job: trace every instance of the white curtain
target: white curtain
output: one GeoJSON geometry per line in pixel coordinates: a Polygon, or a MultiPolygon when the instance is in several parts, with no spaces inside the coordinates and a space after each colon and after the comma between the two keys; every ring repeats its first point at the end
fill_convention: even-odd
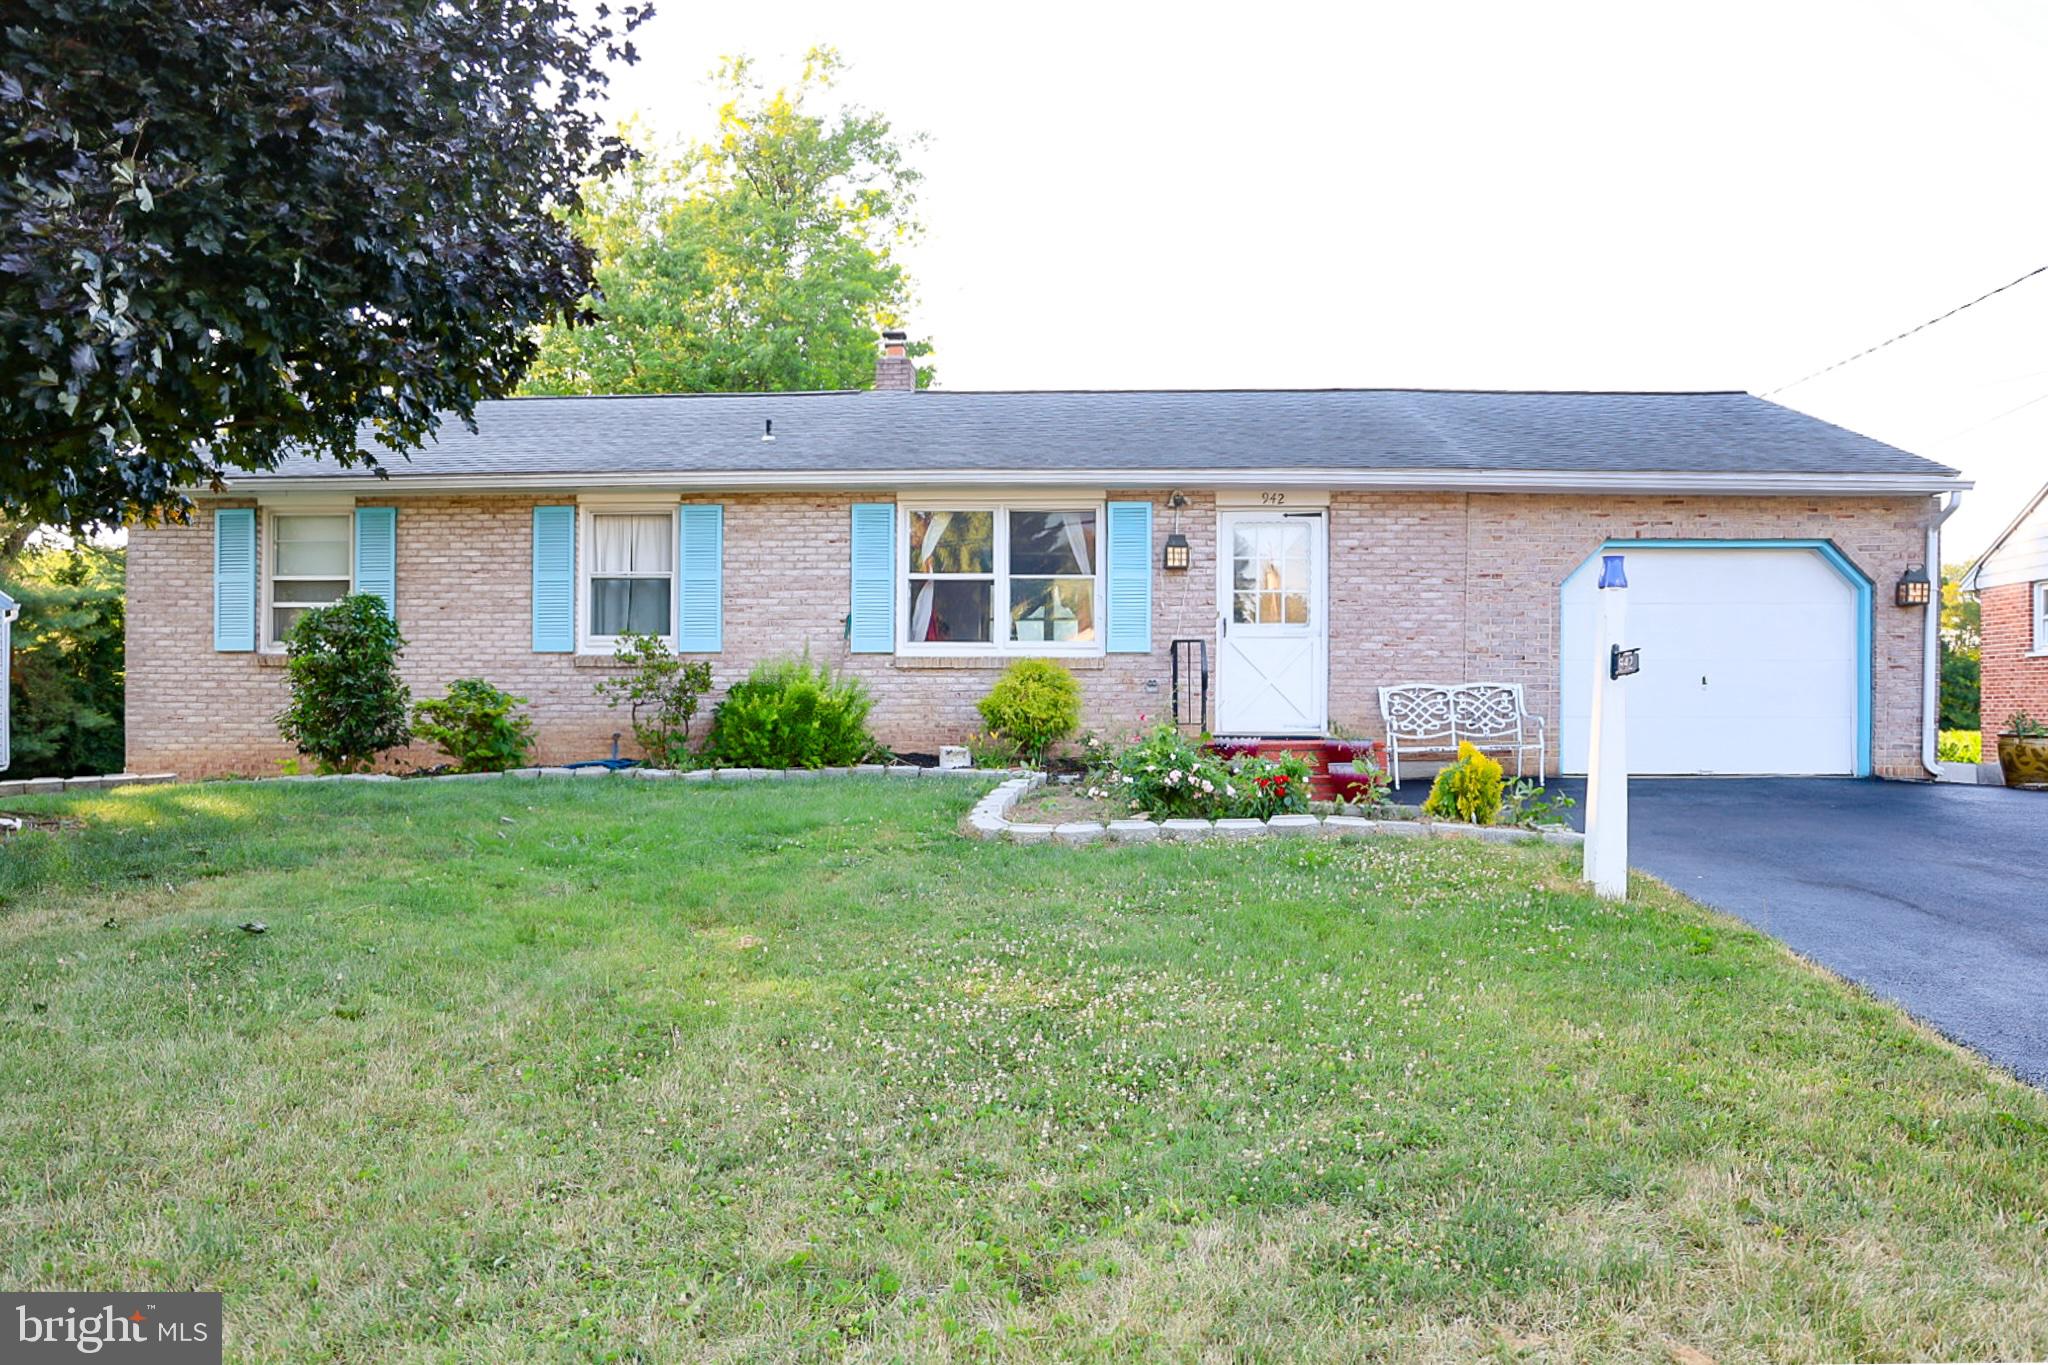
{"type": "Polygon", "coordinates": [[[599,515],[592,518],[592,576],[641,573],[667,573],[671,566],[670,518],[664,515],[599,515]]]}
{"type": "Polygon", "coordinates": [[[942,511],[930,513],[926,529],[919,548],[916,567],[928,570],[929,562],[954,514],[950,512],[942,511]]]}
{"type": "Polygon", "coordinates": [[[1078,566],[1077,572],[1081,574],[1093,574],[1086,534],[1087,528],[1092,519],[1092,513],[1079,513],[1057,512],[1050,515],[1054,521],[1063,531],[1068,547],[1078,566]]]}
{"type": "Polygon", "coordinates": [[[929,579],[918,584],[913,603],[911,627],[908,638],[913,641],[926,640],[931,623],[935,583],[929,579]]]}

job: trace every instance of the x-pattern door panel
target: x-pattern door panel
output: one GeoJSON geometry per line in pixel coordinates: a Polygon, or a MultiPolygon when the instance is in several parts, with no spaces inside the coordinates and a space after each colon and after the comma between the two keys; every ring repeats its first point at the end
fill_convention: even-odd
{"type": "Polygon", "coordinates": [[[1324,588],[1324,519],[1322,515],[1280,515],[1264,512],[1223,512],[1220,517],[1217,733],[1233,735],[1320,734],[1325,726],[1326,663],[1326,608],[1324,588]]]}

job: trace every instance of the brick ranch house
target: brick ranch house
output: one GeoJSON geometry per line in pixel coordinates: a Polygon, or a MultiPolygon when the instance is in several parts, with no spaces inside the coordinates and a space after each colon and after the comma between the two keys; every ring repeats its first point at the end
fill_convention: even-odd
{"type": "Polygon", "coordinates": [[[2048,723],[2048,486],[2043,487],[1972,565],[1960,586],[1978,597],[1981,608],[1981,647],[1980,722],[1985,758],[1994,756],[1997,736],[2014,713],[2021,711],[2048,723]]]}
{"type": "Polygon", "coordinates": [[[866,681],[877,737],[902,752],[929,752],[978,728],[975,704],[1011,659],[1050,655],[1079,675],[1089,726],[1115,732],[1174,713],[1177,656],[1185,718],[1222,735],[1379,735],[1377,686],[1408,681],[1516,682],[1547,725],[1552,770],[1583,771],[1592,662],[1591,571],[1604,547],[1625,547],[1643,666],[1630,706],[1636,765],[1648,772],[1926,775],[1932,737],[1931,613],[1895,605],[1893,584],[1907,568],[1935,562],[1940,495],[1966,487],[1951,469],[1742,393],[1591,393],[1414,391],[916,392],[894,337],[878,366],[878,391],[500,400],[379,478],[305,458],[201,496],[189,524],[133,529],[129,554],[127,765],[187,776],[272,773],[289,754],[272,721],[286,695],[279,639],[299,610],[356,589],[385,597],[408,642],[402,666],[416,698],[474,674],[530,698],[542,762],[604,757],[625,719],[594,696],[619,632],[642,629],[710,660],[720,690],[764,658],[803,650],[866,681]],[[1194,718],[1201,650],[1210,668],[1208,711],[1194,718]]]}

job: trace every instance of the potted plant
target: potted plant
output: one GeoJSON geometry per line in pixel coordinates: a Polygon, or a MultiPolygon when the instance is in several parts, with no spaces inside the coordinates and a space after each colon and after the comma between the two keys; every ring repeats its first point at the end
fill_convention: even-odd
{"type": "Polygon", "coordinates": [[[2022,710],[2012,713],[1998,739],[1997,752],[2004,783],[2009,787],[2048,788],[2048,726],[2022,710]]]}

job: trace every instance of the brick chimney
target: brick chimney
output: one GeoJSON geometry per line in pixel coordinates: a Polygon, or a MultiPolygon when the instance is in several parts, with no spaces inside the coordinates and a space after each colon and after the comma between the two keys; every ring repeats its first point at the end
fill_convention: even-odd
{"type": "Polygon", "coordinates": [[[877,391],[895,391],[914,392],[916,388],[916,374],[914,365],[907,353],[907,334],[900,330],[885,330],[882,334],[882,350],[876,362],[875,382],[874,386],[877,391]]]}

